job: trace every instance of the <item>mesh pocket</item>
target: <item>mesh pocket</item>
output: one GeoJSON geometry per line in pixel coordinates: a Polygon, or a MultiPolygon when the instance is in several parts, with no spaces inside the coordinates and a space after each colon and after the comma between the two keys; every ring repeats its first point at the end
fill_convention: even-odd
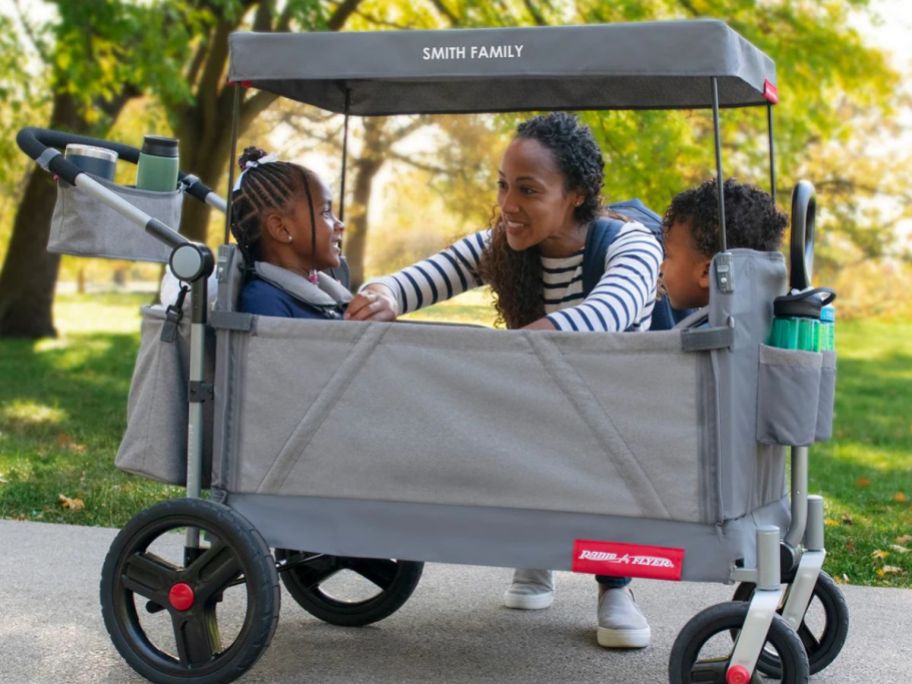
{"type": "Polygon", "coordinates": [[[834,404],[836,379],[836,351],[823,351],[822,367],[815,437],[815,441],[828,441],[832,436],[834,404]]]}
{"type": "Polygon", "coordinates": [[[760,345],[757,417],[757,440],[762,443],[798,446],[810,445],[815,438],[821,382],[822,353],[791,350],[760,345]]]}
{"type": "MultiPolygon", "coordinates": [[[[142,307],[143,320],[140,346],[131,383],[127,408],[127,427],[115,460],[116,467],[128,472],[179,486],[185,484],[188,424],[188,412],[189,322],[185,316],[181,323],[178,336],[173,342],[161,341],[161,333],[165,323],[165,311],[161,306],[151,307],[142,307]]],[[[211,438],[212,401],[204,403],[203,486],[208,486],[211,438]]],[[[211,363],[212,355],[207,348],[207,358],[211,363]]]]}
{"type": "MultiPolygon", "coordinates": [[[[51,252],[75,255],[167,263],[172,249],[146,233],[143,226],[136,225],[88,193],[61,183],[58,188],[47,249],[51,252]]],[[[153,192],[115,184],[99,177],[92,178],[132,205],[176,230],[179,226],[183,199],[181,191],[165,192],[153,192]]]]}

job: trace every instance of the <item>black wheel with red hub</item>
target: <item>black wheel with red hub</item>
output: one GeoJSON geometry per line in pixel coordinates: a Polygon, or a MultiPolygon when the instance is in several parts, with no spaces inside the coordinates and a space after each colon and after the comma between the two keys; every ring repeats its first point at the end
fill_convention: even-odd
{"type": "Polygon", "coordinates": [[[164,502],[139,513],[118,534],[111,546],[102,569],[100,596],[104,622],[115,647],[134,670],[152,682],[214,684],[232,681],[247,671],[267,648],[277,625],[280,593],[274,561],[263,538],[243,517],[224,505],[198,499],[181,499],[164,502]],[[187,533],[199,535],[199,545],[186,546],[187,533]]]}
{"type": "Polygon", "coordinates": [[[363,626],[384,619],[400,608],[408,599],[416,588],[423,570],[423,563],[414,561],[346,557],[277,548],[275,554],[282,580],[286,588],[298,604],[310,614],[328,623],[340,626],[363,626]]]}

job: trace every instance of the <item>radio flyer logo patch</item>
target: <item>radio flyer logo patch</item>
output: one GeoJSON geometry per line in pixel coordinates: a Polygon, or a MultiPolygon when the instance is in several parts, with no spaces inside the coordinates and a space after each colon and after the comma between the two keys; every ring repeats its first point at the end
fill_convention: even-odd
{"type": "Polygon", "coordinates": [[[684,549],[668,547],[650,546],[605,541],[583,540],[575,540],[572,565],[573,572],[667,580],[680,580],[683,566],[684,549]]]}

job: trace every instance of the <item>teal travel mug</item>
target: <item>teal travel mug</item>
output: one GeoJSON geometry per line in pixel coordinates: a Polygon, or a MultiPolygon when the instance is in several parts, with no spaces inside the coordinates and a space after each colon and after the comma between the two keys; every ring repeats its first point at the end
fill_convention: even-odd
{"type": "Polygon", "coordinates": [[[836,313],[834,305],[827,305],[821,308],[820,321],[820,347],[821,351],[835,351],[836,347],[835,340],[835,325],[836,313]]]}
{"type": "Polygon", "coordinates": [[[145,135],[137,166],[136,188],[162,192],[170,192],[176,190],[179,170],[178,139],[159,136],[145,135]]]}

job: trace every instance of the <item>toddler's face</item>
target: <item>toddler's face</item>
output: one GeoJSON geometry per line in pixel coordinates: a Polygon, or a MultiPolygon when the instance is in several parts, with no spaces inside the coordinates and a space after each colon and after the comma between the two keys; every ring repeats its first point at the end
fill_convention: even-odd
{"type": "Polygon", "coordinates": [[[691,233],[691,226],[689,222],[675,222],[665,233],[664,245],[665,255],[661,271],[662,284],[673,307],[680,309],[707,306],[709,299],[709,266],[711,259],[699,251],[695,245],[691,233]]]}

